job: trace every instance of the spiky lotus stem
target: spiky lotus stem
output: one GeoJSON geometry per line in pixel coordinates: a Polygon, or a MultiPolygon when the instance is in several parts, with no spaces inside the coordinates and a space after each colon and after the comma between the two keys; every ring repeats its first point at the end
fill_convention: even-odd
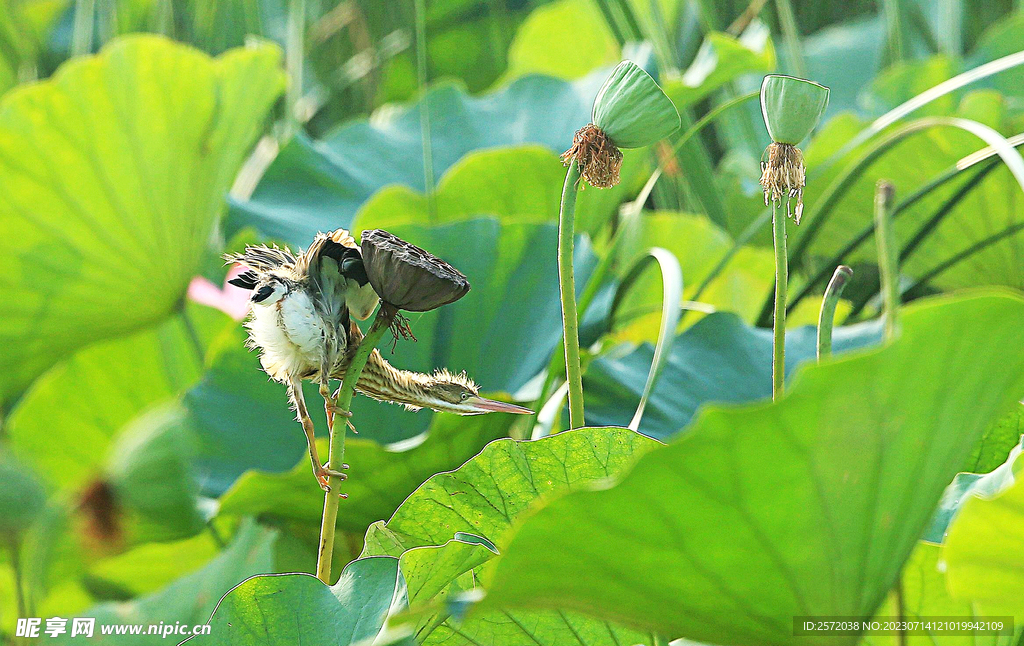
{"type": "Polygon", "coordinates": [[[578,164],[582,178],[591,185],[600,188],[611,188],[620,182],[620,171],[623,158],[622,152],[600,128],[592,123],[583,127],[575,133],[572,146],[560,157],[567,167],[574,159],[578,164]]]}
{"type": "Polygon", "coordinates": [[[806,182],[805,166],[802,152],[794,145],[774,142],[766,149],[767,161],[762,157],[761,167],[762,171],[760,182],[764,190],[765,203],[766,207],[770,202],[778,206],[785,200],[787,215],[790,215],[790,203],[794,197],[797,203],[792,213],[795,223],[799,225],[803,209],[802,193],[806,182]]]}

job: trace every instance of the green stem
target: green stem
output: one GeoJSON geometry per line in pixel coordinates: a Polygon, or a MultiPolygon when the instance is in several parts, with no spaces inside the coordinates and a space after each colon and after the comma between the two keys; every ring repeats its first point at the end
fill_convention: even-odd
{"type": "Polygon", "coordinates": [[[775,296],[772,375],[773,379],[773,400],[778,398],[783,394],[785,374],[785,337],[786,299],[788,276],[788,267],[786,243],[786,214],[778,209],[773,201],[772,212],[776,278],[775,285],[775,296]]]}
{"type": "Polygon", "coordinates": [[[820,361],[830,356],[832,348],[832,335],[835,312],[842,293],[853,274],[853,270],[848,266],[840,265],[835,271],[827,287],[820,310],[817,333],[817,359],[820,361]]]}
{"type": "Polygon", "coordinates": [[[18,617],[27,617],[28,613],[24,589],[24,584],[20,558],[20,551],[19,538],[11,534],[9,541],[9,546],[15,595],[17,600],[18,617]]]}
{"type": "MultiPolygon", "coordinates": [[[[342,411],[350,411],[356,384],[372,351],[389,328],[397,312],[392,306],[382,303],[372,325],[356,351],[347,369],[341,386],[336,397],[336,406],[342,411]]],[[[328,480],[329,491],[326,493],[323,513],[317,565],[317,577],[326,584],[330,585],[332,559],[333,555],[339,499],[336,489],[342,482],[338,479],[329,475],[328,480]]],[[[344,462],[345,440],[347,424],[342,423],[331,429],[328,467],[340,466],[344,462]]],[[[336,418],[344,414],[336,413],[336,418]]]]}
{"type": "Polygon", "coordinates": [[[200,336],[187,309],[187,305],[183,302],[180,309],[180,313],[184,329],[195,354],[199,372],[203,369],[205,362],[206,351],[200,336]]]}
{"type": "Polygon", "coordinates": [[[800,77],[807,77],[800,41],[800,36],[796,19],[790,0],[776,0],[776,8],[783,36],[785,48],[793,74],[800,77]]]}
{"type": "Polygon", "coordinates": [[[888,64],[893,64],[904,60],[906,47],[902,12],[900,0],[882,0],[883,10],[886,20],[887,28],[888,64]]]}
{"type": "Polygon", "coordinates": [[[568,390],[570,429],[578,428],[584,425],[584,407],[578,329],[578,321],[573,264],[574,246],[574,222],[576,201],[580,176],[578,163],[574,159],[568,169],[562,193],[559,221],[558,248],[558,269],[564,333],[564,345],[568,390]]]}
{"type": "MultiPolygon", "coordinates": [[[[585,312],[605,282],[606,277],[610,274],[627,227],[623,225],[616,229],[607,251],[591,274],[578,302],[578,310],[585,312]]],[[[759,97],[759,91],[754,91],[719,105],[699,120],[674,143],[673,153],[725,111],[733,107],[759,97]]],[[[542,406],[554,393],[556,376],[565,372],[564,363],[564,353],[554,352],[550,360],[546,378],[540,395],[533,408],[539,412],[542,406]]],[[[760,225],[748,227],[737,239],[736,244],[700,286],[693,300],[697,300],[710,281],[721,272],[724,267],[740,248],[760,229],[760,225]]],[[[623,221],[630,220],[634,215],[638,218],[643,206],[662,174],[660,166],[654,171],[637,197],[626,210],[623,221]]],[[[536,423],[536,412],[531,422],[536,423]]],[[[559,345],[564,344],[564,336],[559,345]]]]}
{"type": "Polygon", "coordinates": [[[890,215],[895,196],[895,190],[893,184],[887,180],[879,180],[876,186],[874,213],[878,254],[878,261],[882,289],[885,326],[885,337],[888,342],[895,338],[897,330],[897,313],[900,298],[897,247],[890,215]]]}
{"type": "Polygon", "coordinates": [[[95,0],[76,0],[73,18],[73,26],[71,52],[73,56],[81,56],[91,52],[93,39],[93,28],[95,16],[95,0]]]}
{"type": "Polygon", "coordinates": [[[436,222],[436,210],[435,187],[432,158],[431,129],[427,88],[428,80],[428,56],[426,40],[426,15],[425,0],[414,0],[416,43],[417,77],[420,94],[420,121],[422,145],[422,158],[425,193],[427,199],[428,217],[431,223],[436,222]]]}
{"type": "Polygon", "coordinates": [[[289,136],[301,130],[301,121],[298,111],[298,104],[302,96],[304,51],[305,19],[305,0],[289,0],[288,9],[285,46],[286,66],[288,74],[288,85],[286,93],[286,122],[289,136]]]}

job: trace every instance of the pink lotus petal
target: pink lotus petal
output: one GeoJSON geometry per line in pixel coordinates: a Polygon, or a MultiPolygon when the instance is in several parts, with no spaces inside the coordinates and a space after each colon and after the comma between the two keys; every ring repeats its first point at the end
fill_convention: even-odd
{"type": "Polygon", "coordinates": [[[242,320],[247,315],[250,306],[249,291],[226,283],[244,271],[241,266],[236,265],[228,271],[223,288],[219,288],[205,277],[197,276],[191,281],[187,293],[188,298],[194,302],[216,308],[237,320],[242,320]]]}

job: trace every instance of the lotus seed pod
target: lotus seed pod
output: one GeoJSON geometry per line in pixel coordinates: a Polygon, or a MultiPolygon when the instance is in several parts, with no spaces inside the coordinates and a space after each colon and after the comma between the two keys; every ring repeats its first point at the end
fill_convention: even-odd
{"type": "Polygon", "coordinates": [[[377,229],[362,232],[361,249],[363,261],[370,284],[383,301],[401,310],[417,312],[428,311],[457,300],[465,295],[470,289],[470,284],[466,276],[441,259],[383,230],[377,229]]]}
{"type": "Polygon", "coordinates": [[[652,144],[672,133],[680,127],[680,118],[673,103],[648,73],[631,61],[622,61],[614,70],[597,95],[592,112],[592,123],[605,133],[618,148],[638,148],[652,144]]]}
{"type": "Polygon", "coordinates": [[[795,146],[808,137],[820,120],[828,104],[829,88],[803,79],[780,75],[769,75],[764,78],[761,90],[761,105],[763,118],[770,136],[773,142],[795,146]]]}

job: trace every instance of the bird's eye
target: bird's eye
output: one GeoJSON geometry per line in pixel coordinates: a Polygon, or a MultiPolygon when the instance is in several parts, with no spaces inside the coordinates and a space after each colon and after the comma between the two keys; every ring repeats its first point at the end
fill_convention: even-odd
{"type": "Polygon", "coordinates": [[[465,392],[464,391],[461,395],[461,400],[465,401],[466,400],[469,398],[470,394],[471,393],[465,392]]]}

